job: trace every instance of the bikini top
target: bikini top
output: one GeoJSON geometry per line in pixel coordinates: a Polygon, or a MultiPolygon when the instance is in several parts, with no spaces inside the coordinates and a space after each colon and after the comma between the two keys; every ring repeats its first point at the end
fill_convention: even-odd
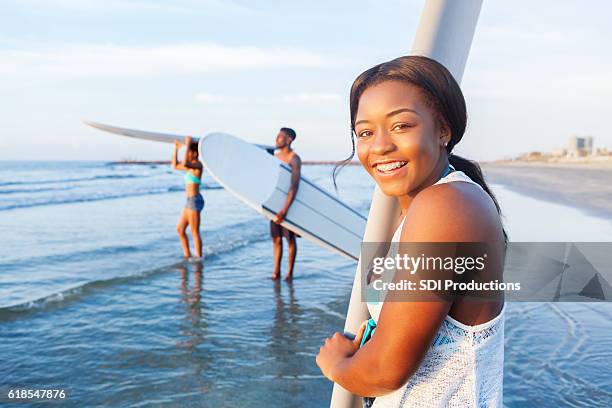
{"type": "Polygon", "coordinates": [[[184,176],[185,185],[186,184],[198,184],[198,186],[201,182],[201,179],[196,176],[190,172],[186,172],[184,176]]]}

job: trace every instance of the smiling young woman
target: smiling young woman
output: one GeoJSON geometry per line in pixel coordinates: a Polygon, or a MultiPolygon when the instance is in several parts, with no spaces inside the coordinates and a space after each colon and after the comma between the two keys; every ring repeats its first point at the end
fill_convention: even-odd
{"type": "MultiPolygon", "coordinates": [[[[350,100],[351,124],[357,143],[356,149],[360,162],[386,195],[396,197],[402,210],[392,243],[485,243],[492,248],[486,279],[502,281],[506,235],[502,226],[499,205],[487,185],[477,164],[452,154],[453,147],[462,139],[467,123],[466,106],[460,87],[445,67],[431,59],[419,56],[406,56],[378,65],[362,73],[352,85],[350,100]]],[[[375,334],[360,348],[365,322],[353,342],[338,332],[325,341],[317,357],[317,363],[325,376],[357,395],[377,398],[366,400],[375,407],[429,406],[486,407],[502,406],[504,297],[467,299],[453,292],[434,301],[390,301],[367,304],[375,334]]],[[[456,280],[461,279],[452,271],[445,277],[456,280]]]]}

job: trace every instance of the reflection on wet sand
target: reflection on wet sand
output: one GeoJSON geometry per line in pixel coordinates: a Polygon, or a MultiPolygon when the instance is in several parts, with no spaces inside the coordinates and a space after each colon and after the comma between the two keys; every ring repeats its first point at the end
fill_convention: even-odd
{"type": "MultiPolygon", "coordinates": [[[[288,378],[297,378],[303,373],[304,367],[300,363],[301,359],[295,357],[304,351],[301,343],[307,334],[300,327],[304,323],[302,318],[303,312],[296,298],[293,282],[287,282],[282,284],[279,282],[275,282],[274,287],[274,295],[275,305],[273,326],[270,331],[271,339],[269,350],[276,363],[275,377],[280,380],[288,378]],[[287,293],[283,296],[282,290],[284,285],[287,293]]],[[[303,383],[297,381],[293,382],[283,382],[282,385],[286,392],[293,393],[301,393],[305,391],[303,383]]]]}
{"type": "Polygon", "coordinates": [[[203,317],[201,297],[203,278],[203,262],[199,261],[194,263],[180,263],[177,267],[181,275],[181,303],[185,303],[186,318],[185,320],[186,324],[182,325],[181,335],[185,338],[176,345],[180,348],[190,348],[195,349],[198,345],[204,341],[204,332],[206,328],[206,319],[203,317]],[[188,266],[193,266],[193,283],[191,287],[189,285],[189,270],[188,266]]]}

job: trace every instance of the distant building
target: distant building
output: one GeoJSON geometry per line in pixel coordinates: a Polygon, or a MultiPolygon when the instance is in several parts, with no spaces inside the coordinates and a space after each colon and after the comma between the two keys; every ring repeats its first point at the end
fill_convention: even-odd
{"type": "Polygon", "coordinates": [[[534,151],[522,154],[515,159],[519,161],[538,162],[561,162],[584,163],[612,163],[612,149],[602,147],[594,148],[594,138],[590,136],[581,137],[574,135],[569,138],[566,147],[556,148],[549,152],[534,151]]]}
{"type": "Polygon", "coordinates": [[[593,140],[592,136],[580,137],[574,135],[569,138],[567,149],[566,152],[566,156],[572,158],[583,157],[592,155],[593,151],[593,140]]]}
{"type": "Polygon", "coordinates": [[[587,152],[588,155],[592,155],[593,153],[593,137],[591,136],[587,136],[583,139],[585,140],[585,145],[584,147],[587,152]]]}

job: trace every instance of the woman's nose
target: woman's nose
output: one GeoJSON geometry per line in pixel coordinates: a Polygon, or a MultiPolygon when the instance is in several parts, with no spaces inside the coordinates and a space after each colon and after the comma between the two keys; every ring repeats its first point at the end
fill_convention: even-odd
{"type": "Polygon", "coordinates": [[[374,154],[381,155],[387,154],[395,149],[395,146],[392,139],[390,134],[384,130],[378,130],[374,136],[374,140],[370,147],[370,152],[374,154]]]}

